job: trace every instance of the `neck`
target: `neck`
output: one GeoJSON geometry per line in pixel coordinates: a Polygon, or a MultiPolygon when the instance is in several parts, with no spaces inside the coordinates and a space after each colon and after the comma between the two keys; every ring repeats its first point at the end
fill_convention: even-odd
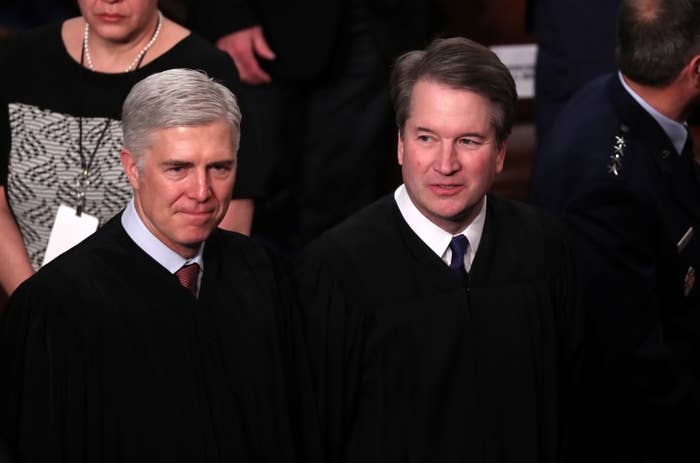
{"type": "Polygon", "coordinates": [[[685,122],[691,112],[692,106],[688,98],[683,92],[682,83],[677,80],[666,86],[662,87],[653,87],[648,85],[644,85],[634,81],[623,74],[624,81],[643,99],[652,107],[660,113],[667,117],[681,123],[685,122]]]}
{"type": "Polygon", "coordinates": [[[127,72],[136,68],[141,54],[146,55],[150,47],[157,37],[159,23],[161,17],[158,11],[144,28],[122,42],[106,39],[98,35],[86,23],[87,41],[83,36],[83,44],[85,55],[84,65],[91,70],[110,73],[127,72]]]}
{"type": "Polygon", "coordinates": [[[465,211],[462,215],[444,223],[443,225],[437,224],[444,230],[453,235],[457,235],[463,232],[474,221],[481,211],[484,206],[485,201],[485,197],[482,197],[478,203],[465,211]]]}
{"type": "MultiPolygon", "coordinates": [[[[176,242],[161,233],[153,221],[145,214],[138,194],[135,194],[133,198],[136,215],[141,223],[146,229],[152,238],[156,240],[161,244],[185,259],[189,259],[195,257],[202,246],[202,242],[185,244],[176,242]]],[[[145,243],[151,240],[137,240],[139,247],[153,249],[145,243]]]]}

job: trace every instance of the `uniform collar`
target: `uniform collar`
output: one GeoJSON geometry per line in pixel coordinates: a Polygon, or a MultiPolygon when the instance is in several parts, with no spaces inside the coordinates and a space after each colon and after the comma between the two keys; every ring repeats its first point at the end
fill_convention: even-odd
{"type": "Polygon", "coordinates": [[[626,83],[621,72],[618,71],[618,78],[622,86],[633,99],[658,123],[671,142],[678,154],[680,155],[686,142],[688,135],[687,126],[672,119],[662,114],[650,105],[626,83]]]}

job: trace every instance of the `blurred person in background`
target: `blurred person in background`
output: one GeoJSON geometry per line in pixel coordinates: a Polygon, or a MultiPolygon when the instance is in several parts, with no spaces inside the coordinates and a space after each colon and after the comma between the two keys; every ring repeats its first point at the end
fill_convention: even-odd
{"type": "Polygon", "coordinates": [[[209,38],[232,57],[241,77],[257,104],[246,116],[254,119],[260,131],[256,135],[268,162],[258,174],[265,186],[265,194],[256,204],[253,233],[281,252],[293,251],[323,231],[395,187],[399,177],[392,178],[387,153],[391,151],[393,121],[387,86],[392,59],[402,51],[423,46],[439,28],[441,19],[437,1],[431,0],[306,0],[291,2],[271,0],[202,0],[190,5],[191,27],[209,38]]]}
{"type": "Polygon", "coordinates": [[[631,461],[660,462],[700,460],[697,432],[700,427],[700,294],[696,276],[700,263],[700,184],[688,122],[700,101],[700,0],[621,0],[617,25],[617,71],[602,75],[582,87],[557,115],[541,146],[534,166],[530,201],[565,218],[583,250],[579,253],[587,314],[585,356],[573,444],[576,462],[631,461]]]}
{"type": "Polygon", "coordinates": [[[530,26],[537,40],[538,50],[536,61],[535,84],[535,112],[537,141],[541,142],[556,119],[556,115],[576,91],[592,79],[600,75],[611,72],[615,69],[615,42],[616,22],[619,0],[528,0],[528,7],[530,11],[530,26]]]}

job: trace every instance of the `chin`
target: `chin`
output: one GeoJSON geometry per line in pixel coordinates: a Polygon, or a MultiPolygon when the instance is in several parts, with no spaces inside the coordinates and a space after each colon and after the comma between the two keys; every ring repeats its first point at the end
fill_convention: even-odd
{"type": "Polygon", "coordinates": [[[456,205],[448,207],[438,208],[434,210],[435,215],[439,217],[444,220],[451,221],[458,221],[462,217],[468,214],[470,208],[463,205],[456,205]]]}
{"type": "Polygon", "coordinates": [[[198,228],[187,232],[178,237],[179,242],[189,246],[196,246],[207,239],[211,233],[214,227],[207,227],[205,228],[198,228]]]}

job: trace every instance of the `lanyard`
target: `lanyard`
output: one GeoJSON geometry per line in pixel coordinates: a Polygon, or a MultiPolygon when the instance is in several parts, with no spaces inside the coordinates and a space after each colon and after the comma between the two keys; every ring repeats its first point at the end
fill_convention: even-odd
{"type": "MultiPolygon", "coordinates": [[[[83,118],[82,113],[85,112],[81,110],[81,114],[78,117],[79,133],[79,137],[78,141],[81,166],[81,172],[76,181],[76,185],[78,189],[76,209],[76,215],[80,216],[85,209],[87,192],[90,182],[89,177],[91,168],[96,155],[112,120],[108,117],[101,131],[98,139],[91,154],[87,159],[84,152],[83,139],[83,118]]],[[[81,50],[81,56],[80,60],[81,70],[80,78],[81,88],[84,88],[84,73],[87,71],[83,68],[84,63],[85,47],[83,46],[81,50]]]]}
{"type": "MultiPolygon", "coordinates": [[[[79,134],[79,151],[81,166],[81,172],[76,180],[76,187],[78,188],[76,209],[76,213],[79,217],[85,209],[86,203],[87,190],[90,184],[89,177],[92,165],[98,150],[111,123],[111,119],[107,117],[94,148],[88,157],[85,156],[83,142],[83,117],[82,113],[78,116],[79,134]]],[[[81,51],[80,64],[81,66],[80,83],[81,88],[84,88],[84,73],[87,72],[84,66],[84,61],[86,49],[84,41],[81,51]]],[[[139,58],[135,65],[133,71],[137,70],[140,66],[144,58],[145,52],[139,58]]]]}
{"type": "Polygon", "coordinates": [[[85,208],[86,204],[86,200],[87,190],[90,184],[89,176],[93,161],[109,126],[111,121],[108,117],[91,154],[87,160],[85,157],[83,147],[83,120],[82,115],[78,117],[79,129],[79,151],[81,163],[81,173],[76,181],[76,185],[79,189],[78,194],[78,203],[76,209],[76,213],[79,217],[85,208]]]}

